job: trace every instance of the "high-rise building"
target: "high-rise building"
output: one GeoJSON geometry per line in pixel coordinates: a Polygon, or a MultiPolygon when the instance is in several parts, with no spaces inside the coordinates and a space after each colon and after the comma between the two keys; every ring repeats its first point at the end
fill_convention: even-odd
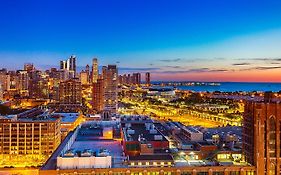
{"type": "Polygon", "coordinates": [[[141,74],[139,73],[133,73],[133,77],[131,78],[133,78],[133,82],[132,83],[136,85],[140,85],[141,81],[141,74]]]}
{"type": "Polygon", "coordinates": [[[150,82],[151,84],[150,79],[150,72],[146,72],[145,75],[145,82],[147,86],[150,86],[150,82]]]}
{"type": "Polygon", "coordinates": [[[89,77],[87,72],[86,71],[82,71],[81,73],[80,71],[80,80],[82,85],[86,85],[89,84],[89,78],[88,80],[89,77]]]}
{"type": "Polygon", "coordinates": [[[98,112],[102,111],[102,109],[103,111],[105,106],[104,101],[104,80],[100,78],[99,77],[96,83],[93,83],[93,88],[92,103],[93,109],[98,112]]]}
{"type": "Polygon", "coordinates": [[[117,112],[118,104],[118,94],[117,90],[118,86],[118,71],[116,65],[108,65],[107,67],[103,67],[103,72],[102,76],[104,80],[104,100],[105,110],[107,110],[111,112],[111,113],[115,113],[117,112]]]}
{"type": "Polygon", "coordinates": [[[280,147],[281,129],[281,103],[274,101],[268,93],[265,97],[264,101],[247,101],[245,105],[245,109],[243,131],[243,149],[246,161],[252,165],[256,166],[256,174],[264,174],[275,175],[280,174],[281,168],[281,161],[280,163],[281,155],[280,147]]]}
{"type": "Polygon", "coordinates": [[[2,69],[1,71],[0,69],[0,84],[2,84],[2,90],[5,91],[10,90],[10,76],[7,71],[6,69],[2,69]]]}
{"type": "Polygon", "coordinates": [[[88,79],[88,83],[91,83],[90,68],[90,67],[87,63],[85,72],[87,73],[88,79]]]}
{"type": "Polygon", "coordinates": [[[134,73],[133,72],[132,79],[131,83],[135,85],[139,85],[141,82],[141,74],[139,73],[134,73]]]}
{"type": "Polygon", "coordinates": [[[39,115],[43,112],[38,109],[39,108],[35,108],[16,115],[0,116],[0,159],[9,161],[12,165],[17,164],[13,161],[17,161],[24,166],[30,162],[35,164],[46,161],[49,156],[53,153],[61,142],[60,125],[60,118],[42,117],[39,115]]]}
{"type": "Polygon", "coordinates": [[[82,97],[81,92],[82,88],[81,86],[81,82],[77,81],[77,79],[70,79],[63,82],[60,82],[59,87],[59,102],[62,104],[81,104],[82,102],[82,97]]]}
{"type": "Polygon", "coordinates": [[[19,70],[18,72],[17,70],[18,80],[18,89],[20,90],[20,94],[28,95],[29,79],[28,72],[25,70],[19,70]]]}
{"type": "Polygon", "coordinates": [[[70,58],[69,58],[66,60],[64,60],[60,61],[60,69],[63,70],[67,71],[68,75],[69,73],[69,78],[75,78],[76,76],[76,56],[72,55],[71,54],[70,58]]]}
{"type": "Polygon", "coordinates": [[[35,68],[33,64],[31,63],[25,63],[24,66],[24,70],[28,72],[31,72],[35,70],[35,68]]]}
{"type": "Polygon", "coordinates": [[[2,84],[0,82],[0,102],[3,101],[4,93],[2,88],[2,84]]]}
{"type": "Polygon", "coordinates": [[[92,82],[95,83],[97,82],[98,76],[99,72],[98,74],[98,62],[97,58],[93,58],[92,63],[92,82]]]}

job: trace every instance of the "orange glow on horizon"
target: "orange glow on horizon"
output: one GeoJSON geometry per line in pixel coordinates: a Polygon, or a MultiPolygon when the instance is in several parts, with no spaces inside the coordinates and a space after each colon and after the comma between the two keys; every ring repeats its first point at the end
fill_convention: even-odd
{"type": "Polygon", "coordinates": [[[220,82],[281,82],[281,70],[258,70],[252,71],[254,70],[250,71],[244,71],[216,72],[212,72],[190,73],[177,73],[173,74],[157,73],[153,73],[153,79],[156,80],[161,80],[182,81],[208,81],[213,82],[211,81],[220,82]]]}

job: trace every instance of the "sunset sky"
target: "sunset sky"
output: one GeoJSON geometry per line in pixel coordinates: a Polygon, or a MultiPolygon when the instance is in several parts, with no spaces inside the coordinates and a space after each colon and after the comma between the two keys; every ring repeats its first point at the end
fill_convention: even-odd
{"type": "Polygon", "coordinates": [[[22,1],[18,0],[10,1],[1,1],[0,20],[0,54],[1,66],[10,69],[21,69],[26,62],[33,62],[37,68],[44,69],[59,65],[59,60],[68,58],[72,53],[77,56],[77,63],[80,69],[91,63],[92,57],[98,57],[100,65],[117,64],[121,73],[132,72],[151,72],[153,80],[180,80],[203,81],[230,81],[281,82],[281,0],[160,0],[104,0],[82,1],[74,0],[22,1]]]}

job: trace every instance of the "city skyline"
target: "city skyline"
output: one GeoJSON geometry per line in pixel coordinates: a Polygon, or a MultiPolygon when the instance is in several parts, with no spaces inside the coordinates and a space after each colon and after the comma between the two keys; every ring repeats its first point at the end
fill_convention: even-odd
{"type": "Polygon", "coordinates": [[[128,1],[117,2],[111,1],[95,1],[85,4],[74,1],[49,1],[41,4],[35,1],[19,2],[3,2],[3,9],[0,13],[3,18],[3,26],[0,30],[2,41],[0,45],[0,55],[3,60],[1,65],[10,69],[22,69],[24,63],[31,62],[39,69],[47,69],[59,65],[59,61],[67,58],[74,53],[77,57],[77,69],[88,65],[95,56],[99,59],[100,65],[117,64],[120,73],[145,72],[150,71],[153,75],[151,80],[202,81],[240,81],[263,82],[281,82],[281,56],[279,47],[281,43],[281,21],[280,2],[272,0],[267,2],[259,1],[230,1],[226,2],[222,1],[211,2],[179,1],[172,3],[164,0],[160,3],[147,1],[137,1],[133,3],[128,1]]]}

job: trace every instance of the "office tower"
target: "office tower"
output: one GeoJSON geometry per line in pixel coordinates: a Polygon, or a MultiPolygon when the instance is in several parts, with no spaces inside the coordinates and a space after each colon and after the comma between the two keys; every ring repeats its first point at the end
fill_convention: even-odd
{"type": "Polygon", "coordinates": [[[72,55],[71,54],[70,58],[69,58],[66,60],[60,61],[60,68],[61,70],[65,70],[68,73],[69,77],[67,78],[75,78],[76,76],[76,56],[72,55]]]}
{"type": "Polygon", "coordinates": [[[52,118],[44,116],[44,117],[39,115],[43,112],[38,109],[39,108],[35,108],[28,111],[11,116],[0,116],[0,160],[9,160],[11,166],[14,165],[13,161],[19,161],[24,167],[28,162],[36,163],[36,160],[39,163],[46,160],[56,149],[60,143],[61,139],[60,130],[60,118],[52,118]]]}
{"type": "Polygon", "coordinates": [[[137,73],[133,73],[132,78],[131,82],[132,80],[132,84],[136,85],[137,83],[137,73]]]}
{"type": "Polygon", "coordinates": [[[99,77],[96,83],[93,83],[92,101],[92,105],[94,110],[98,112],[102,111],[103,109],[104,111],[104,84],[104,80],[100,78],[99,77]]]}
{"type": "Polygon", "coordinates": [[[35,68],[33,64],[31,63],[25,63],[24,66],[24,70],[28,72],[31,72],[35,70],[35,68]]]}
{"type": "Polygon", "coordinates": [[[150,79],[150,72],[146,72],[145,75],[145,82],[147,86],[150,86],[150,82],[151,84],[150,79]]]}
{"type": "Polygon", "coordinates": [[[18,82],[18,89],[20,90],[20,94],[27,95],[28,95],[28,91],[29,79],[28,72],[24,70],[19,70],[18,72],[17,70],[18,82]]]}
{"type": "Polygon", "coordinates": [[[62,60],[61,62],[60,60],[60,69],[63,70],[67,69],[67,61],[62,60]]]}
{"type": "Polygon", "coordinates": [[[103,66],[102,68],[102,72],[101,77],[103,79],[107,78],[106,77],[107,72],[106,74],[107,71],[107,66],[103,66]]]}
{"type": "Polygon", "coordinates": [[[97,82],[98,76],[98,63],[97,58],[93,58],[92,62],[93,60],[92,65],[92,82],[95,83],[97,82]]]}
{"type": "Polygon", "coordinates": [[[87,73],[88,79],[88,83],[92,82],[91,81],[90,72],[90,67],[87,63],[85,72],[87,73]]]}
{"type": "Polygon", "coordinates": [[[1,71],[0,69],[0,84],[2,84],[2,89],[3,91],[7,91],[10,90],[10,76],[7,71],[6,69],[2,69],[1,71]]]}
{"type": "Polygon", "coordinates": [[[128,74],[126,81],[127,84],[132,84],[131,78],[132,78],[130,74],[128,74]]]}
{"type": "Polygon", "coordinates": [[[141,74],[139,73],[133,73],[133,74],[130,78],[129,76],[130,80],[130,83],[128,84],[140,85],[141,81],[141,74]]]}
{"type": "Polygon", "coordinates": [[[89,79],[88,74],[86,71],[82,71],[81,73],[80,71],[80,80],[82,85],[86,85],[89,84],[89,80],[88,77],[89,79]]]}
{"type": "Polygon", "coordinates": [[[9,89],[10,90],[14,90],[12,91],[18,90],[19,85],[17,84],[19,83],[18,80],[18,76],[16,71],[10,71],[8,72],[9,78],[9,84],[7,85],[9,89]]]}
{"type": "Polygon", "coordinates": [[[0,83],[0,102],[3,101],[4,92],[3,91],[1,81],[0,83]]]}
{"type": "Polygon", "coordinates": [[[69,70],[74,71],[74,75],[76,75],[76,56],[72,55],[68,60],[69,64],[69,70]]]}
{"type": "Polygon", "coordinates": [[[141,84],[141,74],[140,73],[136,73],[136,77],[137,75],[136,80],[136,84],[139,85],[141,84]]]}
{"type": "Polygon", "coordinates": [[[63,82],[60,82],[59,87],[59,102],[62,104],[81,104],[82,102],[82,97],[81,92],[82,88],[81,86],[81,82],[77,81],[77,79],[70,79],[63,82]]]}
{"type": "Polygon", "coordinates": [[[104,100],[105,110],[107,110],[111,112],[111,113],[115,113],[117,112],[118,104],[118,94],[117,90],[118,82],[118,73],[116,65],[108,65],[107,67],[103,67],[103,74],[102,76],[104,80],[104,100]]]}
{"type": "Polygon", "coordinates": [[[281,167],[280,168],[281,162],[280,163],[281,154],[280,150],[281,126],[281,104],[273,100],[270,94],[266,94],[264,101],[247,101],[245,105],[245,109],[243,131],[243,149],[246,161],[252,165],[256,166],[256,174],[272,174],[276,175],[280,173],[281,167]]]}

